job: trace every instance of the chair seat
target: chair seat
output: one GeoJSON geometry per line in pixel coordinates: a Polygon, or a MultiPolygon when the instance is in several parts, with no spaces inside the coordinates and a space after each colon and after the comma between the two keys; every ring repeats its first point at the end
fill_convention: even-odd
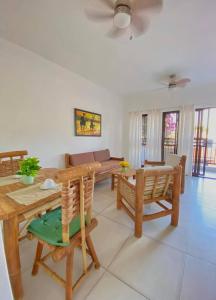
{"type": "MultiPolygon", "coordinates": [[[[62,239],[62,222],[61,220],[62,216],[62,212],[61,208],[58,208],[45,214],[42,217],[32,221],[28,227],[27,230],[34,235],[39,239],[44,241],[51,245],[56,246],[68,246],[68,244],[63,242],[62,239]]],[[[70,236],[71,237],[77,233],[80,229],[80,216],[77,216],[77,217],[73,219],[71,223],[69,228],[70,236]]]]}

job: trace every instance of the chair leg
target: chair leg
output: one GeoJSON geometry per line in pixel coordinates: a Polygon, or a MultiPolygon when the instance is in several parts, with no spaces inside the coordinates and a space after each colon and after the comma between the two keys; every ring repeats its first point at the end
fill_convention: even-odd
{"type": "Polygon", "coordinates": [[[179,202],[178,200],[174,200],[172,207],[173,211],[171,218],[171,225],[174,226],[178,226],[179,214],[179,202]]]}
{"type": "Polygon", "coordinates": [[[93,243],[90,236],[88,235],[86,238],[86,243],[88,248],[90,252],[90,254],[95,265],[96,270],[97,269],[100,268],[100,263],[97,256],[96,251],[95,251],[93,243]]]}
{"type": "Polygon", "coordinates": [[[121,209],[121,205],[122,197],[119,191],[117,189],[117,209],[120,210],[121,209]]]}
{"type": "Polygon", "coordinates": [[[115,187],[115,176],[116,175],[112,174],[111,181],[111,190],[114,191],[115,187]]]}
{"type": "Polygon", "coordinates": [[[73,294],[73,288],[72,284],[73,278],[72,279],[73,269],[73,264],[74,248],[72,248],[70,252],[67,256],[66,261],[66,278],[65,295],[65,300],[72,300],[73,294]]]}
{"type": "Polygon", "coordinates": [[[135,216],[135,237],[140,238],[142,237],[142,218],[141,218],[143,215],[142,213],[141,217],[139,215],[135,216]]]}
{"type": "Polygon", "coordinates": [[[36,252],[35,258],[32,270],[32,274],[33,276],[37,275],[39,268],[39,267],[38,263],[41,257],[43,249],[43,244],[39,242],[38,241],[36,252]]]}
{"type": "Polygon", "coordinates": [[[143,228],[142,230],[143,220],[143,204],[141,203],[139,204],[137,203],[135,211],[135,237],[140,238],[142,237],[142,232],[143,228]]]}

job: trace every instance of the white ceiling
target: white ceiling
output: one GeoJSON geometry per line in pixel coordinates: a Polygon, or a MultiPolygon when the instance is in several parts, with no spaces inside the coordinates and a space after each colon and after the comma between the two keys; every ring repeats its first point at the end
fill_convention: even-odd
{"type": "Polygon", "coordinates": [[[216,39],[215,35],[216,23],[216,0],[164,0],[164,6],[162,12],[158,15],[151,16],[151,23],[149,29],[145,35],[131,41],[127,40],[113,40],[105,36],[112,23],[93,23],[86,18],[83,8],[98,4],[103,7],[99,0],[0,0],[0,37],[5,38],[39,54],[44,57],[77,73],[104,87],[124,96],[160,87],[159,80],[160,75],[176,72],[183,76],[190,76],[194,85],[216,82],[216,39]]]}

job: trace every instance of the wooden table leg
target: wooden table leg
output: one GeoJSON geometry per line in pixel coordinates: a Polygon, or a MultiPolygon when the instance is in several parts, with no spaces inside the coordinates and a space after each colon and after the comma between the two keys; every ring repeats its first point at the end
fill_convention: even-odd
{"type": "Polygon", "coordinates": [[[14,297],[15,300],[21,300],[23,296],[23,291],[21,273],[20,257],[19,253],[18,232],[18,221],[17,217],[15,217],[8,220],[4,220],[3,231],[4,229],[4,238],[5,250],[8,268],[9,274],[10,279],[14,297]]]}
{"type": "Polygon", "coordinates": [[[114,191],[115,187],[115,174],[112,174],[111,181],[111,190],[114,191]]]}

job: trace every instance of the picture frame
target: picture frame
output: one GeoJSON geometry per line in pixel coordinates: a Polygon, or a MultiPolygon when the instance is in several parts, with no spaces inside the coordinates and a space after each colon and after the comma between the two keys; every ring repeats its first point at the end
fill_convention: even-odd
{"type": "Polygon", "coordinates": [[[101,137],[102,131],[102,115],[97,113],[92,112],[76,108],[74,110],[74,120],[75,136],[95,137],[101,137]]]}

